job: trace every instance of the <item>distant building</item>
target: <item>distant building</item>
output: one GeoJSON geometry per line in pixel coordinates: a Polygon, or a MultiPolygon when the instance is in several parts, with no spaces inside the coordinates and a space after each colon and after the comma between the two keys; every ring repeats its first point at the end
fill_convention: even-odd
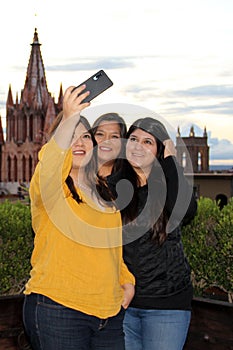
{"type": "Polygon", "coordinates": [[[227,172],[220,173],[193,173],[194,183],[194,192],[198,198],[201,196],[210,198],[219,202],[220,206],[227,204],[230,198],[233,197],[233,173],[227,172]]]}
{"type": "Polygon", "coordinates": [[[25,84],[20,96],[17,95],[14,103],[10,84],[8,94],[6,105],[6,140],[4,141],[2,125],[0,120],[0,164],[1,168],[0,177],[0,187],[6,188],[12,193],[16,193],[19,183],[24,183],[28,184],[33,173],[38,160],[37,156],[41,146],[45,143],[48,130],[55,117],[62,108],[63,94],[61,85],[57,104],[54,99],[48,91],[43,61],[40,49],[41,44],[39,43],[37,30],[35,29],[31,52],[27,69],[25,84]]]}
{"type": "Polygon", "coordinates": [[[209,147],[207,141],[207,136],[206,127],[204,130],[203,137],[195,136],[194,127],[192,126],[188,137],[181,137],[179,127],[178,130],[176,140],[177,158],[179,162],[183,167],[186,173],[194,172],[195,173],[200,172],[205,173],[209,171],[209,147]]]}
{"type": "Polygon", "coordinates": [[[194,192],[197,198],[201,197],[207,197],[217,201],[222,208],[233,195],[233,172],[214,172],[209,170],[209,149],[206,128],[204,130],[203,137],[195,136],[194,129],[192,126],[188,137],[181,137],[180,131],[179,127],[178,130],[176,140],[177,158],[179,163],[184,169],[186,176],[193,178],[194,192]]]}

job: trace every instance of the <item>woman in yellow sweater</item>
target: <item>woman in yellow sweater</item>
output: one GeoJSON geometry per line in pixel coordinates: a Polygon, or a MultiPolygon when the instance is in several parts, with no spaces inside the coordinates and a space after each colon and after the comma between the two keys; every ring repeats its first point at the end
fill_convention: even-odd
{"type": "Polygon", "coordinates": [[[30,185],[32,224],[35,235],[34,248],[31,260],[32,267],[31,276],[25,287],[24,320],[25,328],[30,340],[33,350],[95,350],[99,349],[124,350],[123,320],[125,308],[129,305],[134,293],[134,278],[125,265],[122,258],[121,223],[120,213],[112,205],[110,192],[103,181],[97,176],[96,143],[93,135],[90,130],[90,125],[84,117],[80,117],[80,112],[91,103],[81,103],[88,93],[81,93],[85,89],[85,85],[75,90],[71,87],[67,89],[64,95],[62,120],[58,118],[56,130],[47,144],[43,146],[39,154],[39,160],[30,185]],[[105,200],[98,193],[104,194],[105,200]]]}

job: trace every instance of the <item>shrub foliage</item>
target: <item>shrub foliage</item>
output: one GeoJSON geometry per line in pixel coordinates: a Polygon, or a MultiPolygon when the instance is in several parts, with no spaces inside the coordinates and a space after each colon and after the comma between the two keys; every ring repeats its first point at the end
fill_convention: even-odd
{"type": "Polygon", "coordinates": [[[197,215],[191,223],[183,228],[183,240],[184,248],[192,269],[192,277],[196,295],[202,295],[207,288],[214,287],[218,287],[228,293],[228,298],[232,303],[233,289],[233,197],[229,202],[221,211],[216,203],[216,202],[208,198],[200,198],[198,201],[198,208],[197,215]]]}
{"type": "MultiPolygon", "coordinates": [[[[233,291],[233,197],[229,202],[221,211],[217,204],[212,200],[208,198],[200,198],[198,201],[198,209],[197,214],[192,222],[183,228],[183,240],[184,248],[192,269],[192,276],[195,294],[201,296],[206,289],[213,286],[217,286],[228,293],[229,301],[232,301],[233,291]]],[[[6,201],[0,205],[0,295],[9,294],[21,293],[28,278],[31,266],[30,259],[33,247],[33,240],[34,238],[31,226],[31,222],[30,207],[20,202],[14,203],[6,201]]]]}
{"type": "Polygon", "coordinates": [[[0,204],[0,294],[13,294],[22,292],[25,283],[29,276],[30,266],[30,261],[33,245],[33,235],[31,227],[31,223],[30,208],[26,205],[18,201],[17,203],[11,203],[10,201],[6,201],[0,204]]]}

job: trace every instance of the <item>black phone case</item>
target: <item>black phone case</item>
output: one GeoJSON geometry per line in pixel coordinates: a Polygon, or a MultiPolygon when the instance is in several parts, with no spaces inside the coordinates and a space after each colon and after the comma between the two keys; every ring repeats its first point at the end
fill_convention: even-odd
{"type": "Polygon", "coordinates": [[[82,102],[82,103],[87,102],[89,102],[113,85],[113,83],[107,75],[102,69],[74,89],[84,84],[86,85],[86,87],[84,91],[81,92],[83,93],[87,91],[90,91],[90,93],[82,102]]]}

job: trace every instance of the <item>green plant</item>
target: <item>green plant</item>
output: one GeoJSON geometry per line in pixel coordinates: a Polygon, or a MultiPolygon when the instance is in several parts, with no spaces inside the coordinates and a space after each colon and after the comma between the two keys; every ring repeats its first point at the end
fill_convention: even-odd
{"type": "Polygon", "coordinates": [[[228,293],[228,298],[232,303],[233,289],[233,198],[221,211],[215,201],[208,198],[200,198],[198,201],[198,209],[197,214],[192,222],[183,228],[183,240],[184,248],[192,269],[192,275],[193,283],[196,295],[202,295],[207,288],[215,286],[228,293]]]}
{"type": "Polygon", "coordinates": [[[9,294],[21,293],[24,287],[24,285],[29,276],[30,266],[30,259],[33,247],[33,234],[31,226],[31,221],[30,208],[26,205],[20,202],[13,203],[6,201],[0,204],[0,295],[9,294]]]}
{"type": "MultiPolygon", "coordinates": [[[[221,211],[215,201],[208,198],[200,198],[198,201],[198,209],[197,214],[192,222],[183,228],[183,240],[184,248],[192,269],[192,278],[195,291],[195,295],[203,295],[203,292],[209,287],[216,286],[227,292],[229,297],[229,301],[232,301],[233,291],[233,198],[221,211]]],[[[0,295],[21,293],[29,276],[30,268],[30,260],[33,247],[33,242],[34,236],[31,227],[31,221],[30,208],[21,202],[13,203],[6,201],[0,205],[0,295]]]]}

